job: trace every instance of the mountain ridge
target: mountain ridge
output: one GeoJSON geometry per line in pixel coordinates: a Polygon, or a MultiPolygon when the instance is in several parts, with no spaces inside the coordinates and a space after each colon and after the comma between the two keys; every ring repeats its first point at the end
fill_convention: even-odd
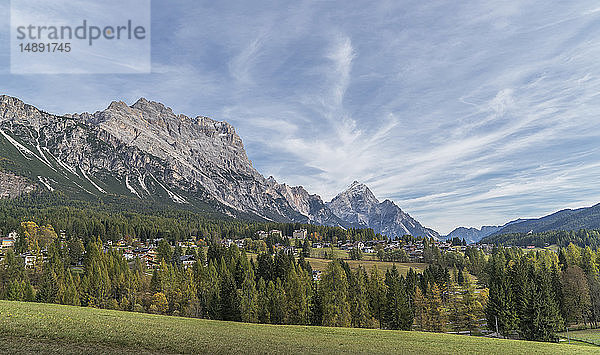
{"type": "Polygon", "coordinates": [[[222,214],[230,216],[253,215],[262,220],[310,223],[344,227],[369,227],[394,237],[399,235],[398,227],[405,231],[421,231],[430,236],[438,236],[437,232],[425,228],[389,200],[380,203],[366,186],[356,182],[362,193],[367,194],[368,203],[377,207],[374,212],[378,213],[379,220],[371,219],[373,223],[367,223],[363,220],[347,220],[332,211],[319,195],[311,194],[302,187],[279,183],[272,177],[266,178],[255,169],[245,151],[243,143],[232,125],[203,116],[190,117],[175,113],[164,104],[140,98],[131,107],[122,101],[112,101],[105,110],[63,115],[52,115],[13,97],[2,95],[0,99],[0,148],[7,158],[6,168],[22,173],[41,188],[51,190],[58,189],[77,196],[92,195],[97,198],[109,195],[119,195],[156,201],[169,201],[183,207],[211,206],[222,214]]]}
{"type": "Polygon", "coordinates": [[[600,229],[600,203],[587,207],[583,207],[575,209],[563,209],[539,218],[522,219],[508,223],[499,230],[489,235],[491,237],[502,234],[517,233],[536,233],[557,230],[562,230],[566,231],[584,229],[600,229]]]}
{"type": "Polygon", "coordinates": [[[501,229],[503,226],[482,226],[481,228],[469,227],[458,227],[456,228],[445,236],[443,237],[448,240],[455,238],[464,239],[467,243],[471,244],[479,242],[482,239],[501,229]]]}
{"type": "Polygon", "coordinates": [[[364,184],[354,181],[347,189],[333,198],[327,205],[339,218],[363,226],[367,226],[375,230],[375,232],[383,234],[393,238],[398,238],[408,234],[416,236],[432,237],[438,239],[440,235],[432,229],[426,228],[408,214],[398,207],[395,203],[388,199],[381,202],[377,199],[370,189],[364,184]]]}

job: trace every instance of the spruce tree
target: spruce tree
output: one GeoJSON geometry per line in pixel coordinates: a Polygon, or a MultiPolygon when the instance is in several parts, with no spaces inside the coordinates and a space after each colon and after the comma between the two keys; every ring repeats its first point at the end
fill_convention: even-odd
{"type": "Polygon", "coordinates": [[[383,322],[386,308],[386,298],[387,290],[385,282],[383,275],[375,265],[371,272],[371,275],[368,281],[368,293],[370,310],[377,321],[379,322],[380,326],[383,322]]]}
{"type": "Polygon", "coordinates": [[[286,324],[308,324],[309,318],[309,307],[306,286],[293,268],[288,273],[284,284],[286,300],[286,324]]]}
{"type": "Polygon", "coordinates": [[[338,260],[329,263],[320,283],[320,292],[322,307],[322,322],[324,326],[331,326],[346,327],[350,326],[351,322],[350,306],[348,300],[348,283],[346,274],[338,260]]]}
{"type": "Polygon", "coordinates": [[[258,294],[255,283],[254,278],[254,274],[252,270],[248,268],[245,273],[244,279],[240,290],[238,295],[240,312],[240,317],[243,322],[247,322],[252,323],[258,322],[258,294]]]}
{"type": "Polygon", "coordinates": [[[386,278],[385,282],[387,287],[386,304],[387,309],[386,316],[386,326],[391,329],[395,329],[410,330],[413,323],[413,315],[408,298],[408,296],[404,280],[399,274],[395,265],[386,274],[386,278]]]}
{"type": "Polygon", "coordinates": [[[240,313],[238,296],[234,278],[228,268],[226,267],[221,268],[220,283],[220,309],[221,319],[232,321],[240,321],[240,313]]]}
{"type": "Polygon", "coordinates": [[[375,321],[370,311],[368,294],[367,283],[368,276],[363,268],[360,265],[351,281],[350,290],[350,306],[352,318],[352,326],[360,328],[371,328],[375,326],[375,321]]]}

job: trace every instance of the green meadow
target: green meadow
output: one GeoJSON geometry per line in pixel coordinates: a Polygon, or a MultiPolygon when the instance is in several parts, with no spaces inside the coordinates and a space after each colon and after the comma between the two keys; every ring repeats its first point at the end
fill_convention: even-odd
{"type": "Polygon", "coordinates": [[[213,354],[235,353],[252,354],[286,354],[301,353],[330,354],[348,353],[381,354],[587,354],[599,353],[596,347],[485,338],[443,334],[415,332],[303,326],[283,326],[250,324],[196,319],[48,304],[0,301],[0,350],[13,354],[44,353],[77,354],[85,353],[94,354],[208,353],[213,354]]]}

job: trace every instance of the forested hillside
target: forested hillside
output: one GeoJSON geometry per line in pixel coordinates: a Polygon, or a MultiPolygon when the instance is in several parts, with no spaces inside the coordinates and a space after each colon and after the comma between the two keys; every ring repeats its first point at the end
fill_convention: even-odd
{"type": "Polygon", "coordinates": [[[571,243],[582,247],[589,246],[595,249],[600,247],[600,230],[589,230],[581,229],[576,231],[552,231],[536,233],[514,233],[489,236],[481,240],[481,243],[486,243],[510,246],[525,246],[532,245],[538,247],[542,247],[555,244],[562,247],[566,247],[571,243]]]}
{"type": "Polygon", "coordinates": [[[343,229],[339,227],[294,223],[280,223],[228,217],[217,213],[172,208],[168,205],[158,205],[130,199],[117,199],[113,202],[72,200],[59,193],[42,192],[9,200],[0,200],[0,231],[5,235],[20,228],[22,221],[35,221],[41,225],[51,224],[57,232],[64,231],[66,235],[80,237],[86,243],[99,237],[105,241],[115,241],[124,237],[137,238],[143,241],[164,238],[172,242],[185,240],[193,236],[215,241],[225,238],[233,238],[252,237],[257,231],[277,229],[290,236],[294,229],[306,228],[309,233],[317,233],[329,240],[335,237],[339,240],[369,240],[382,237],[377,235],[370,229],[343,229]]]}

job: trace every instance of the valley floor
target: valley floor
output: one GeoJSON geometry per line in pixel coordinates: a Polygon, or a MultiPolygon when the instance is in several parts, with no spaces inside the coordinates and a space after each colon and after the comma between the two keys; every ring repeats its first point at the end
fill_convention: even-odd
{"type": "Polygon", "coordinates": [[[217,354],[230,353],[260,354],[297,353],[334,354],[342,353],[397,354],[584,354],[599,353],[595,347],[484,338],[430,333],[321,327],[262,325],[204,320],[59,305],[0,301],[0,353],[23,354],[33,353],[88,354],[205,353],[217,354]]]}

